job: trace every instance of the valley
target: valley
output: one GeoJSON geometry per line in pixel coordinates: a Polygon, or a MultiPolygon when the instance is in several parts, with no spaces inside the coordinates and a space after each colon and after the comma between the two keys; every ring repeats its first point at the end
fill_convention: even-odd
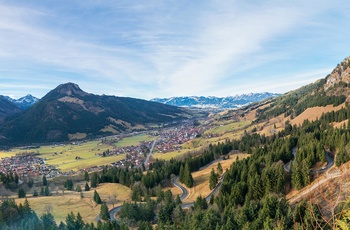
{"type": "MultiPolygon", "coordinates": [[[[114,224],[120,228],[142,228],[143,224],[149,228],[212,229],[219,225],[226,229],[244,229],[248,226],[254,229],[291,229],[296,228],[307,229],[317,225],[321,229],[332,229],[340,221],[347,221],[342,212],[348,209],[347,193],[350,155],[350,134],[349,130],[350,110],[347,83],[337,83],[341,90],[326,86],[328,81],[324,79],[277,97],[235,109],[218,112],[214,111],[183,110],[175,107],[150,108],[151,112],[167,110],[169,115],[157,115],[151,118],[144,114],[137,118],[146,121],[135,124],[130,120],[105,115],[96,117],[107,99],[109,108],[117,98],[99,97],[86,93],[73,83],[61,85],[21,115],[10,117],[3,127],[19,122],[30,114],[38,114],[36,109],[57,106],[53,113],[60,118],[59,109],[64,108],[68,114],[86,119],[102,119],[111,131],[121,125],[125,128],[107,135],[87,134],[87,128],[79,125],[69,131],[63,141],[59,135],[54,144],[47,144],[47,139],[41,144],[31,143],[17,147],[5,147],[0,153],[1,183],[0,194],[7,199],[14,199],[14,206],[28,202],[32,210],[40,216],[51,215],[53,219],[65,225],[72,219],[81,218],[81,223],[114,224]],[[83,139],[68,139],[71,132],[83,139]],[[344,192],[336,190],[343,183],[344,192]],[[92,105],[92,97],[100,103],[92,105]],[[182,114],[175,118],[173,112],[182,114]]],[[[43,119],[43,135],[52,134],[51,123],[47,127],[43,119]]],[[[127,99],[130,108],[141,101],[127,99]]],[[[342,66],[349,68],[350,59],[345,59],[342,66]]],[[[152,102],[152,106],[158,107],[158,103],[152,102]]],[[[96,123],[99,128],[104,127],[96,123]]],[[[341,76],[342,72],[336,71],[341,76]]]]}

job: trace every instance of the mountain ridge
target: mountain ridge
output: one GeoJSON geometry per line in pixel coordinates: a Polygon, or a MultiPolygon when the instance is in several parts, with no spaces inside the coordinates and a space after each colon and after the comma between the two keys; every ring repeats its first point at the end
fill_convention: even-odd
{"type": "Polygon", "coordinates": [[[185,109],[139,99],[132,98],[90,94],[81,90],[79,86],[73,83],[66,83],[58,86],[49,92],[33,106],[22,112],[5,118],[3,123],[0,127],[0,144],[10,143],[25,144],[68,141],[70,136],[71,137],[78,133],[85,133],[84,137],[90,137],[101,136],[109,134],[115,134],[127,131],[131,131],[146,130],[150,124],[170,123],[190,117],[191,113],[185,109]]]}
{"type": "Polygon", "coordinates": [[[162,103],[181,107],[198,108],[212,108],[221,109],[238,108],[249,104],[254,102],[258,102],[266,99],[276,97],[281,95],[281,94],[266,92],[261,93],[253,93],[237,95],[224,97],[206,96],[187,96],[181,97],[159,98],[154,98],[150,100],[153,101],[162,103]]]}
{"type": "Polygon", "coordinates": [[[7,100],[13,103],[19,108],[22,110],[25,110],[32,106],[39,101],[39,99],[30,94],[26,94],[28,95],[22,97],[18,99],[14,99],[8,96],[4,96],[7,100]]]}

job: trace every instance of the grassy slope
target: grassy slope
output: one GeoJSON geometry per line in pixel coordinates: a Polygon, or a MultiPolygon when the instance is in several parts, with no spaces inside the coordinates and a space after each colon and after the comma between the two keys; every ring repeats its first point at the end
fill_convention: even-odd
{"type": "Polygon", "coordinates": [[[131,137],[125,138],[118,142],[116,144],[117,147],[122,147],[136,145],[140,142],[143,141],[152,141],[157,138],[153,136],[149,136],[145,134],[142,134],[131,137]]]}
{"type": "MultiPolygon", "coordinates": [[[[87,192],[83,191],[84,197],[82,200],[79,192],[75,192],[65,191],[63,195],[62,190],[57,194],[53,192],[53,196],[47,197],[29,197],[27,198],[29,202],[32,209],[36,212],[39,217],[44,213],[49,210],[54,217],[57,224],[61,221],[65,221],[66,215],[72,211],[76,214],[79,212],[82,216],[85,222],[90,222],[94,221],[94,218],[99,214],[100,210],[100,205],[96,204],[93,200],[93,195],[94,191],[92,190],[87,192]]],[[[103,201],[107,202],[109,209],[113,207],[111,200],[114,195],[116,201],[113,206],[121,205],[125,200],[131,200],[131,190],[127,187],[120,184],[106,184],[108,183],[99,185],[96,189],[100,196],[103,201]]],[[[16,199],[16,203],[23,203],[25,199],[16,199]]]]}
{"type": "MultiPolygon", "coordinates": [[[[209,179],[212,168],[216,173],[217,169],[218,162],[217,162],[202,170],[192,173],[192,174],[194,181],[194,187],[189,189],[189,196],[183,202],[185,203],[194,202],[199,195],[203,196],[204,197],[208,196],[211,191],[209,188],[209,179]]],[[[228,169],[229,169],[232,163],[236,161],[237,156],[240,160],[249,156],[248,154],[232,154],[229,159],[221,161],[220,162],[222,166],[224,172],[228,169]]]]}

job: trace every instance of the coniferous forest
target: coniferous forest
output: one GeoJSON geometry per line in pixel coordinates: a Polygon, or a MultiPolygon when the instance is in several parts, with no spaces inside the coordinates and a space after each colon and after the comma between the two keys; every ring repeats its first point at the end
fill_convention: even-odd
{"type": "MultiPolygon", "coordinates": [[[[66,223],[57,223],[49,213],[39,217],[30,209],[30,205],[27,201],[22,205],[16,205],[13,200],[9,199],[1,203],[0,223],[3,229],[11,229],[15,227],[19,229],[124,229],[128,226],[143,229],[152,229],[152,225],[156,224],[156,229],[332,229],[336,223],[332,221],[326,221],[322,216],[322,211],[318,205],[303,202],[291,207],[284,196],[293,188],[300,189],[312,182],[315,174],[312,170],[316,163],[327,162],[326,153],[333,159],[333,153],[337,152],[335,163],[338,166],[348,161],[349,154],[347,144],[350,139],[350,126],[346,123],[340,128],[333,128],[331,122],[349,119],[350,109],[348,105],[347,107],[336,112],[325,113],[318,120],[311,122],[306,120],[301,126],[286,124],[285,129],[270,136],[261,135],[254,133],[246,134],[239,140],[231,140],[215,145],[211,145],[204,151],[194,156],[189,156],[181,160],[174,159],[167,161],[158,160],[151,164],[146,174],[141,168],[127,169],[105,167],[101,173],[94,173],[90,176],[91,187],[95,187],[102,183],[120,183],[132,188],[132,199],[134,203],[125,202],[121,209],[118,223],[109,221],[108,214],[96,225],[84,223],[79,213],[72,213],[67,216],[66,223]],[[243,160],[236,161],[226,173],[218,195],[207,203],[204,198],[198,197],[193,207],[189,209],[182,209],[179,197],[174,200],[170,190],[164,192],[161,185],[169,182],[172,177],[179,175],[181,180],[187,187],[191,187],[191,173],[203,166],[220,157],[227,157],[232,150],[250,153],[250,157],[243,160]],[[292,161],[292,167],[288,170],[284,166],[292,161]],[[296,155],[291,154],[296,147],[296,155]]],[[[334,217],[340,221],[345,218],[344,213],[334,213],[334,217]]],[[[71,188],[72,182],[68,179],[65,184],[71,188]]],[[[2,181],[5,182],[10,177],[2,176],[2,181]]]]}

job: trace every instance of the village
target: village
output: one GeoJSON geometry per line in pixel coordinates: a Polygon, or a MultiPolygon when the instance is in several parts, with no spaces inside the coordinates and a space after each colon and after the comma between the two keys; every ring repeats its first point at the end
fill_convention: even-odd
{"type": "MultiPolygon", "coordinates": [[[[119,147],[111,144],[111,149],[98,153],[97,156],[106,157],[113,155],[119,155],[124,154],[126,155],[124,159],[119,161],[110,163],[109,166],[125,168],[140,167],[144,164],[148,154],[157,153],[164,153],[178,151],[182,150],[182,144],[202,135],[208,128],[208,126],[195,127],[192,122],[188,122],[179,126],[159,131],[147,132],[148,135],[156,137],[155,141],[142,141],[135,145],[119,147]]],[[[7,174],[17,174],[22,180],[26,180],[29,178],[39,179],[44,175],[48,178],[52,178],[58,176],[66,176],[78,173],[101,171],[106,166],[96,166],[79,169],[78,171],[61,172],[59,169],[52,165],[46,164],[45,158],[40,158],[40,155],[36,153],[28,151],[26,154],[18,154],[15,156],[2,158],[0,161],[0,173],[7,174]]],[[[111,137],[114,142],[115,143],[125,138],[140,134],[136,132],[124,135],[111,137]]],[[[79,145],[85,142],[82,141],[73,141],[71,145],[79,145]]],[[[112,139],[102,138],[99,141],[104,142],[112,139]]],[[[77,161],[81,160],[80,156],[75,158],[77,161]]],[[[56,144],[60,146],[65,144],[56,144]]],[[[148,166],[149,162],[144,166],[148,166]]],[[[54,155],[59,153],[53,153],[54,155]]],[[[32,148],[26,149],[31,150],[32,148]]]]}

